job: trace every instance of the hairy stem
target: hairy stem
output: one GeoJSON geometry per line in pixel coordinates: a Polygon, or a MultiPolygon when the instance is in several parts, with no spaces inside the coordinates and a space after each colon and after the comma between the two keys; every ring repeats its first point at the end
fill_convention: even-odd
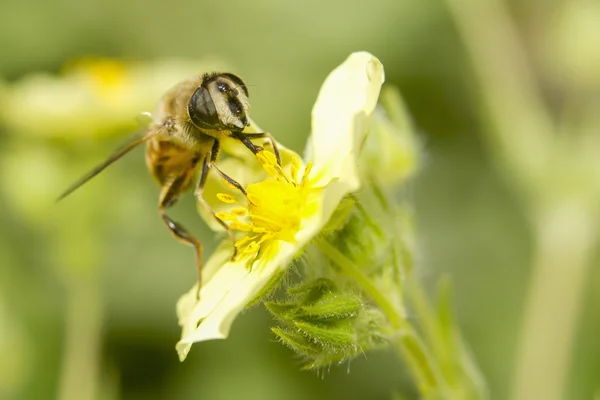
{"type": "Polygon", "coordinates": [[[406,326],[406,322],[399,310],[376,286],[365,273],[361,270],[349,259],[333,246],[324,240],[317,240],[316,245],[328,258],[341,268],[344,273],[351,278],[374,300],[384,313],[392,325],[395,330],[406,326]]]}
{"type": "MultiPolygon", "coordinates": [[[[400,308],[395,305],[359,267],[333,246],[324,240],[317,240],[316,244],[323,254],[336,264],[346,276],[351,278],[371,297],[384,313],[395,331],[393,344],[404,360],[415,380],[416,385],[425,398],[442,393],[448,393],[448,389],[437,362],[419,335],[409,323],[405,320],[400,308]]],[[[444,398],[452,398],[446,394],[444,398]]]]}

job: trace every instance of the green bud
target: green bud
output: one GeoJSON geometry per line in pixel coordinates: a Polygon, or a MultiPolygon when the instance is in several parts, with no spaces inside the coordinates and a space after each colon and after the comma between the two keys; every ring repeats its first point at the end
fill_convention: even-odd
{"type": "Polygon", "coordinates": [[[283,302],[265,302],[267,308],[283,326],[271,329],[282,343],[308,360],[304,368],[313,369],[348,360],[369,349],[380,345],[386,342],[384,332],[386,323],[385,319],[378,309],[366,305],[362,299],[355,291],[348,288],[341,289],[331,279],[319,278],[288,289],[288,298],[283,302]]]}
{"type": "Polygon", "coordinates": [[[355,211],[349,219],[347,223],[335,236],[334,243],[337,248],[351,259],[358,265],[369,271],[373,271],[381,267],[381,263],[388,257],[389,251],[389,240],[378,222],[372,217],[371,212],[361,205],[356,207],[355,211]]]}
{"type": "Polygon", "coordinates": [[[290,329],[286,329],[272,328],[272,330],[277,336],[280,342],[295,352],[305,357],[308,362],[304,365],[304,369],[309,370],[328,366],[332,364],[338,364],[346,359],[346,353],[341,351],[334,351],[325,349],[321,347],[321,343],[312,342],[300,333],[295,332],[290,329]]]}
{"type": "Polygon", "coordinates": [[[268,302],[264,302],[264,304],[267,309],[274,317],[283,322],[291,322],[296,318],[298,310],[298,306],[294,304],[286,303],[268,302]]]}
{"type": "Polygon", "coordinates": [[[273,275],[269,281],[257,295],[248,303],[246,307],[250,307],[261,301],[268,295],[273,292],[276,288],[282,281],[286,271],[282,269],[277,272],[277,273],[273,275]]]}
{"type": "Polygon", "coordinates": [[[316,324],[298,321],[294,323],[295,327],[299,329],[312,342],[318,344],[325,349],[330,349],[338,352],[348,347],[353,347],[356,343],[356,338],[354,328],[350,322],[351,321],[344,320],[344,321],[328,324],[316,324]]]}
{"type": "Polygon", "coordinates": [[[408,110],[397,88],[386,86],[382,89],[380,104],[374,112],[371,125],[371,131],[365,142],[361,156],[363,173],[367,176],[386,186],[392,186],[402,182],[413,175],[419,164],[420,145],[414,130],[408,110]]]}
{"type": "Polygon", "coordinates": [[[299,298],[303,304],[311,303],[318,300],[325,292],[333,290],[336,288],[335,284],[330,279],[324,278],[320,278],[313,280],[287,289],[288,294],[299,298]]]}
{"type": "Polygon", "coordinates": [[[356,316],[359,311],[364,305],[360,297],[352,293],[341,293],[336,290],[333,282],[327,279],[322,278],[288,289],[288,293],[294,296],[292,302],[266,302],[265,306],[276,318],[282,321],[292,321],[296,320],[311,321],[320,321],[351,318],[356,316]]]}
{"type": "Polygon", "coordinates": [[[320,320],[335,319],[342,319],[355,317],[359,311],[363,306],[363,302],[356,294],[335,293],[331,292],[323,295],[318,301],[313,304],[307,305],[300,307],[299,317],[304,317],[315,318],[320,320]]]}
{"type": "Polygon", "coordinates": [[[293,332],[291,330],[274,327],[270,329],[277,336],[281,343],[285,345],[298,354],[308,357],[317,357],[322,351],[321,347],[317,344],[309,341],[306,337],[301,334],[293,332]]]}
{"type": "Polygon", "coordinates": [[[355,199],[351,195],[343,198],[325,226],[322,230],[322,233],[327,234],[335,231],[343,227],[346,223],[350,217],[356,203],[355,199]]]}

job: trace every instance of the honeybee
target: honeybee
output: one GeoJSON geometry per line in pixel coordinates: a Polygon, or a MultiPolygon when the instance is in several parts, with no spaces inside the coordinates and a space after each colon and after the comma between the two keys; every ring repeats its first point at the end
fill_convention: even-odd
{"type": "Polygon", "coordinates": [[[200,177],[196,186],[195,195],[203,206],[225,229],[233,241],[233,233],[225,223],[217,217],[203,197],[202,193],[209,171],[212,170],[245,195],[245,190],[240,184],[220,170],[216,164],[220,150],[220,141],[228,137],[237,139],[256,155],[264,148],[251,142],[255,139],[263,139],[266,143],[270,143],[278,163],[281,164],[280,156],[276,143],[269,133],[244,133],[245,128],[250,125],[248,117],[249,95],[247,87],[241,78],[231,73],[210,73],[189,79],[178,84],[168,91],[159,102],[157,112],[153,121],[147,132],[141,137],[122,148],[77,181],[58,197],[57,201],[63,199],[126,154],[141,144],[146,142],[146,151],[145,158],[148,169],[161,187],[158,205],[158,213],[170,232],[179,240],[194,247],[195,251],[199,283],[203,264],[203,248],[201,242],[179,223],[171,219],[166,213],[167,209],[174,205],[182,194],[191,184],[197,170],[200,169],[200,177]]]}

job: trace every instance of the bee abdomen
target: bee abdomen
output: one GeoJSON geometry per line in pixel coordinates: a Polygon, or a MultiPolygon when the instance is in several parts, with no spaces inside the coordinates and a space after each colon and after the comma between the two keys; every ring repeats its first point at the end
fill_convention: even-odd
{"type": "Polygon", "coordinates": [[[179,146],[171,141],[157,139],[148,141],[146,152],[146,164],[151,174],[161,186],[167,183],[173,176],[177,176],[183,171],[189,168],[193,161],[198,158],[198,154],[194,152],[179,146]]]}

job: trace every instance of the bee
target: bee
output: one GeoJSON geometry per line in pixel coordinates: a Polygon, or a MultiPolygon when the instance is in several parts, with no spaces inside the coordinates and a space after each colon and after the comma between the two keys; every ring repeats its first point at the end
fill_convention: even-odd
{"type": "Polygon", "coordinates": [[[202,193],[209,171],[213,171],[230,184],[245,195],[245,190],[240,184],[220,170],[216,164],[220,153],[220,141],[226,138],[237,139],[255,155],[264,148],[255,144],[251,140],[261,139],[270,144],[278,163],[281,164],[280,155],[275,141],[269,133],[243,133],[250,124],[248,117],[249,95],[247,87],[241,78],[231,73],[210,73],[198,77],[194,77],[178,84],[168,91],[159,102],[157,112],[148,130],[139,138],[126,145],[77,181],[59,196],[57,201],[61,200],[90,180],[133,149],[146,142],[145,158],[148,169],[161,188],[158,204],[158,212],[162,220],[172,234],[179,240],[194,247],[200,288],[201,274],[203,263],[203,248],[201,242],[179,223],[173,220],[166,214],[167,210],[175,204],[182,194],[192,183],[197,171],[200,170],[200,177],[196,185],[195,195],[201,204],[225,229],[233,242],[234,236],[227,224],[218,218],[203,197],[202,193]]]}

